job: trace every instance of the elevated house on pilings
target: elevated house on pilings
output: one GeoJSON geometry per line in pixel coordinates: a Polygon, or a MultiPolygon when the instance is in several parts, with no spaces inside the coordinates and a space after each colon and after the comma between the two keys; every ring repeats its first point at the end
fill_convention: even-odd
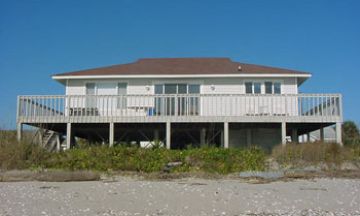
{"type": "Polygon", "coordinates": [[[285,145],[289,137],[297,143],[299,136],[306,137],[311,131],[318,130],[323,131],[324,127],[336,125],[336,141],[341,145],[342,98],[340,94],[300,94],[298,88],[312,75],[306,72],[235,62],[227,58],[155,58],[143,59],[130,63],[53,75],[53,79],[65,86],[65,95],[48,95],[18,96],[17,124],[18,128],[18,138],[20,139],[23,124],[39,127],[46,131],[43,141],[51,143],[51,149],[68,149],[75,145],[76,137],[86,139],[94,143],[106,143],[111,146],[126,142],[146,146],[157,140],[170,149],[184,148],[188,145],[198,146],[205,145],[213,145],[226,148],[255,145],[270,149],[274,146],[281,143],[285,145]]]}

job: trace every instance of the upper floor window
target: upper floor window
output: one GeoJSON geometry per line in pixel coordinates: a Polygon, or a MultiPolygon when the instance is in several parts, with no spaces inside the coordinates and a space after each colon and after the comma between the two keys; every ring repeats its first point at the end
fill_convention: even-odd
{"type": "Polygon", "coordinates": [[[85,87],[86,85],[86,95],[95,95],[95,83],[86,83],[85,87]]]}
{"type": "Polygon", "coordinates": [[[265,93],[268,94],[281,94],[281,83],[279,82],[265,82],[265,93]]]}
{"type": "Polygon", "coordinates": [[[252,82],[246,82],[245,85],[246,90],[246,94],[252,94],[253,93],[252,88],[252,82]]]}
{"type": "Polygon", "coordinates": [[[280,82],[276,82],[266,81],[264,82],[245,82],[245,93],[248,94],[259,94],[263,93],[268,94],[281,94],[281,84],[280,82]],[[262,90],[262,85],[264,85],[264,90],[262,90]]]}
{"type": "Polygon", "coordinates": [[[274,94],[281,94],[281,83],[277,82],[275,82],[274,85],[274,94]]]}
{"type": "Polygon", "coordinates": [[[259,82],[246,82],[245,85],[246,94],[261,94],[261,83],[259,82]]]}
{"type": "Polygon", "coordinates": [[[155,87],[155,94],[200,94],[200,85],[198,84],[156,84],[155,87]]]}
{"type": "Polygon", "coordinates": [[[271,82],[265,82],[265,94],[272,94],[273,92],[273,83],[271,82]]]}
{"type": "Polygon", "coordinates": [[[256,94],[261,94],[261,83],[259,82],[254,82],[253,85],[253,93],[256,94]]]}

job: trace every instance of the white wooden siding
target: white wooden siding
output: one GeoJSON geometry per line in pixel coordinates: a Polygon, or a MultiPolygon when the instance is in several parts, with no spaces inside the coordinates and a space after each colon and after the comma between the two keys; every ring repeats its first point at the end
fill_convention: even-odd
{"type": "Polygon", "coordinates": [[[270,78],[266,79],[262,78],[215,78],[187,79],[129,79],[125,80],[121,79],[103,80],[69,80],[68,85],[66,91],[68,95],[81,95],[85,94],[85,83],[90,82],[100,83],[107,82],[111,82],[115,83],[124,82],[128,83],[128,94],[154,94],[154,84],[171,83],[178,83],[197,84],[201,84],[200,92],[203,94],[245,94],[245,80],[257,82],[272,81],[281,81],[282,83],[281,90],[283,94],[297,94],[298,90],[296,78],[270,78]]]}
{"type": "MultiPolygon", "coordinates": [[[[281,94],[297,94],[298,90],[296,78],[252,78],[206,78],[190,79],[186,78],[180,79],[131,79],[93,80],[69,80],[66,90],[68,95],[84,95],[86,91],[85,84],[91,82],[96,83],[96,95],[112,95],[117,93],[116,89],[117,83],[127,83],[127,91],[128,95],[154,95],[154,84],[175,83],[200,84],[200,94],[245,94],[245,82],[249,81],[262,83],[262,92],[265,92],[264,81],[281,82],[281,94]],[[113,89],[108,87],[113,85],[113,89]]],[[[218,100],[213,100],[212,97],[206,98],[202,98],[200,102],[200,113],[204,115],[220,115],[223,113],[234,113],[234,115],[242,115],[245,113],[253,113],[262,114],[275,113],[282,116],[286,111],[283,105],[286,103],[288,107],[292,107],[292,112],[297,113],[298,107],[296,99],[289,98],[286,102],[283,98],[272,98],[273,101],[258,100],[259,96],[247,97],[242,98],[238,101],[233,101],[233,98],[221,98],[218,100]],[[213,107],[216,107],[217,112],[215,114],[213,107]],[[246,103],[248,106],[241,106],[246,103]]],[[[154,107],[154,100],[127,100],[127,105],[129,108],[136,107],[154,107]]],[[[100,108],[104,106],[100,100],[97,105],[100,112],[106,112],[100,108]]],[[[84,101],[80,104],[74,106],[83,106],[84,101]]],[[[116,106],[116,101],[112,101],[113,106],[116,106]]]]}

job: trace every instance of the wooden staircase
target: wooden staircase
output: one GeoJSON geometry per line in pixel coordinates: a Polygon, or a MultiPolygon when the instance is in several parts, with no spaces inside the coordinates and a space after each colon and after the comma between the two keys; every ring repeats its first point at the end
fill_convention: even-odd
{"type": "Polygon", "coordinates": [[[65,149],[66,147],[66,140],[61,136],[63,135],[59,133],[51,130],[45,129],[40,128],[35,134],[33,139],[33,143],[35,143],[34,140],[38,141],[39,145],[45,149],[51,152],[56,151],[60,151],[65,149]]]}

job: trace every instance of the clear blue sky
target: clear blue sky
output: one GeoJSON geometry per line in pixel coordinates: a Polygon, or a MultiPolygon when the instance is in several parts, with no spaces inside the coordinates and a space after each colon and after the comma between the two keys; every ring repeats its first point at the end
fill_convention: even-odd
{"type": "Polygon", "coordinates": [[[343,93],[345,118],[360,122],[360,74],[360,0],[343,0],[333,1],[325,0],[277,1],[257,0],[239,1],[203,1],[197,0],[161,1],[111,0],[101,1],[79,0],[63,1],[38,0],[8,1],[0,0],[0,94],[1,98],[0,115],[0,128],[14,128],[16,112],[16,96],[24,94],[64,94],[64,87],[51,79],[51,74],[128,62],[144,57],[229,57],[236,61],[303,70],[313,73],[313,77],[301,87],[301,92],[318,93],[343,93]]]}

